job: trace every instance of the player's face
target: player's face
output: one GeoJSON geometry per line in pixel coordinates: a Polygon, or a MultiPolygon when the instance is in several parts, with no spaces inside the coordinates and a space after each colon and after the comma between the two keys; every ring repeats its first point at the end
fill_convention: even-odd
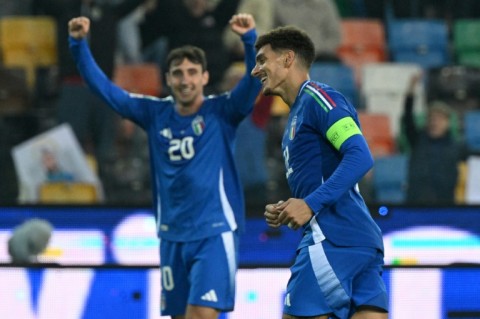
{"type": "Polygon", "coordinates": [[[262,83],[263,89],[263,93],[266,95],[279,95],[281,91],[281,86],[285,81],[288,71],[285,67],[285,56],[283,53],[274,51],[269,44],[262,47],[258,52],[256,58],[256,63],[255,68],[251,71],[252,76],[259,78],[262,83]]]}
{"type": "Polygon", "coordinates": [[[171,65],[168,73],[166,74],[167,84],[171,89],[177,103],[180,108],[186,109],[199,107],[203,100],[203,90],[208,81],[209,76],[207,71],[202,71],[202,67],[200,64],[196,64],[185,58],[181,63],[171,65]]]}

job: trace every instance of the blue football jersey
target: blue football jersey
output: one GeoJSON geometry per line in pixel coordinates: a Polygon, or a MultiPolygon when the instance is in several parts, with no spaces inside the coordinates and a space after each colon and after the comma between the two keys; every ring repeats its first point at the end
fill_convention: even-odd
{"type": "Polygon", "coordinates": [[[92,90],[105,100],[115,111],[139,125],[148,133],[151,164],[151,174],[154,196],[154,208],[160,237],[172,241],[191,241],[212,236],[224,232],[244,228],[244,206],[243,191],[236,171],[233,153],[236,129],[241,120],[251,112],[260,88],[260,81],[249,75],[255,64],[255,51],[253,46],[257,35],[253,29],[242,36],[245,45],[246,59],[246,74],[232,91],[221,95],[205,97],[203,104],[197,113],[189,116],[180,116],[175,110],[175,100],[171,97],[161,99],[153,97],[131,94],[121,89],[110,82],[96,64],[85,41],[80,41],[70,38],[70,46],[83,77],[92,90]]]}
{"type": "Polygon", "coordinates": [[[357,183],[372,166],[373,160],[361,131],[356,111],[341,93],[326,85],[315,81],[305,81],[291,109],[282,142],[282,147],[286,169],[286,176],[294,198],[303,198],[316,215],[304,227],[305,234],[299,247],[317,243],[326,237],[336,245],[345,246],[363,246],[383,249],[382,233],[371,216],[358,189],[357,183]]]}

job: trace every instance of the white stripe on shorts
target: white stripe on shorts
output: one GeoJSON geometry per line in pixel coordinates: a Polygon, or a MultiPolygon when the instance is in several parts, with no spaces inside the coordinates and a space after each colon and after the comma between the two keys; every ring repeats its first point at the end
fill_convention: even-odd
{"type": "Polygon", "coordinates": [[[225,232],[221,234],[222,236],[224,246],[228,264],[229,269],[230,285],[231,289],[234,289],[235,285],[236,262],[236,258],[235,243],[233,235],[233,232],[225,232]]]}
{"type": "Polygon", "coordinates": [[[310,246],[308,247],[311,264],[319,286],[325,296],[326,301],[333,310],[337,309],[349,302],[349,297],[341,285],[326,257],[322,243],[310,246]]]}

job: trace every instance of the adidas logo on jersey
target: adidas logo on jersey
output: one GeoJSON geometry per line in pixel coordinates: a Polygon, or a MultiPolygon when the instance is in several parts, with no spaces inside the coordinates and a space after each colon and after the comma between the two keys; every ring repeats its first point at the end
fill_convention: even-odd
{"type": "Polygon", "coordinates": [[[201,299],[207,301],[216,302],[218,301],[217,296],[214,290],[212,289],[206,293],[202,296],[201,295],[201,299]]]}
{"type": "Polygon", "coordinates": [[[162,129],[159,133],[164,137],[168,139],[172,139],[172,133],[170,128],[166,128],[162,129]]]}

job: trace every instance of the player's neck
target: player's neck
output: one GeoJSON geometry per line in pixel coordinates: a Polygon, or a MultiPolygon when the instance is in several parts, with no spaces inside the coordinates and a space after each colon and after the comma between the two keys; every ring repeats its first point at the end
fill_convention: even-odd
{"type": "Polygon", "coordinates": [[[194,114],[198,112],[202,105],[204,100],[203,96],[200,98],[195,100],[190,103],[177,103],[175,107],[176,110],[179,115],[184,116],[188,116],[194,114]]]}
{"type": "Polygon", "coordinates": [[[310,79],[308,73],[302,74],[304,73],[299,73],[293,75],[289,77],[285,87],[284,93],[282,97],[285,103],[291,108],[292,106],[295,102],[297,97],[304,82],[310,79]]]}

